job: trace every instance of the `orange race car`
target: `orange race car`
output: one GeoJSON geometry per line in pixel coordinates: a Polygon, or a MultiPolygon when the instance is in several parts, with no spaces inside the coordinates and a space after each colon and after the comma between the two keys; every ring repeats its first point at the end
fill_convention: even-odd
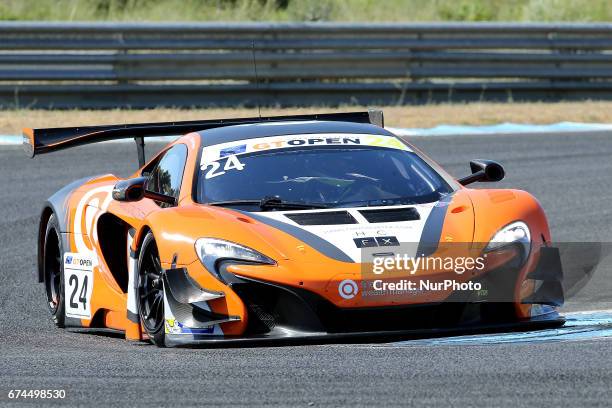
{"type": "Polygon", "coordinates": [[[528,193],[516,190],[470,189],[463,186],[474,182],[502,180],[504,172],[500,164],[485,160],[471,161],[471,175],[457,181],[425,155],[384,128],[382,111],[352,113],[24,130],[24,146],[31,156],[94,142],[134,138],[137,144],[141,168],[127,180],[109,174],[75,181],[51,196],[42,209],[38,242],[38,280],[45,284],[48,306],[56,326],[69,328],[107,328],[123,331],[129,340],[149,340],[159,346],[264,340],[385,339],[434,334],[460,329],[562,324],[556,308],[563,303],[560,258],[551,241],[546,217],[538,202],[528,193]],[[145,164],[144,139],[185,133],[145,164]]]}

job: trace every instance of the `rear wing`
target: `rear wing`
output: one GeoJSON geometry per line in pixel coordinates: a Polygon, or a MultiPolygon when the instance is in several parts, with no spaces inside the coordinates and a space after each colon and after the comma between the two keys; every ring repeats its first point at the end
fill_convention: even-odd
{"type": "Polygon", "coordinates": [[[284,121],[310,121],[314,120],[329,121],[339,121],[374,124],[383,127],[384,123],[382,111],[370,110],[372,111],[340,113],[247,118],[169,122],[92,126],[36,129],[24,128],[23,133],[23,146],[28,156],[33,157],[40,154],[53,152],[59,150],[99,142],[134,138],[137,144],[140,166],[144,165],[144,139],[152,137],[182,135],[197,131],[234,125],[284,121]]]}

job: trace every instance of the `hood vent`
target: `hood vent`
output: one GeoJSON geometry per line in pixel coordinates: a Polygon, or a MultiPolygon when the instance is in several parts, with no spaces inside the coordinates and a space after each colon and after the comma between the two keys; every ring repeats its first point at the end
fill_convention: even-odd
{"type": "Polygon", "coordinates": [[[359,211],[369,223],[382,223],[406,221],[412,221],[419,220],[420,216],[417,210],[412,207],[407,208],[378,209],[372,210],[363,210],[359,211]]]}
{"type": "Polygon", "coordinates": [[[285,216],[300,225],[329,225],[352,224],[357,224],[356,219],[346,211],[328,211],[326,212],[315,212],[305,213],[303,212],[299,213],[285,214],[285,216]]]}

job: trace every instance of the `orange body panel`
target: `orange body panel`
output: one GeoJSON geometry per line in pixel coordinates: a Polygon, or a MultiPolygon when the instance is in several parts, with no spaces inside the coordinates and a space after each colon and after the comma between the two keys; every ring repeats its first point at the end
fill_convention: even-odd
{"type": "MultiPolygon", "coordinates": [[[[94,270],[94,286],[91,298],[92,319],[80,321],[85,328],[101,315],[105,326],[126,331],[127,337],[133,339],[142,335],[140,329],[126,318],[127,294],[121,289],[102,254],[97,232],[97,222],[102,214],[110,213],[117,217],[136,232],[131,249],[137,251],[148,229],[154,234],[163,268],[169,268],[174,258],[177,266],[187,268],[189,274],[203,289],[225,292],[225,297],[208,302],[211,309],[218,313],[240,317],[240,321],[221,324],[225,335],[241,335],[247,327],[248,316],[245,304],[233,290],[206,270],[199,260],[194,248],[195,241],[203,236],[229,240],[254,249],[275,260],[278,265],[235,265],[230,267],[230,272],[243,276],[308,290],[315,293],[341,308],[353,308],[441,301],[446,294],[437,299],[428,294],[407,298],[382,298],[373,302],[358,296],[351,299],[343,299],[336,290],[339,282],[348,278],[358,281],[364,279],[361,264],[344,262],[332,259],[293,236],[234,210],[195,203],[191,195],[200,146],[200,135],[190,134],[179,139],[172,144],[182,143],[188,147],[188,157],[177,207],[162,208],[148,198],[132,203],[114,201],[111,197],[112,188],[120,179],[109,175],[85,183],[71,194],[67,203],[70,252],[89,253],[97,260],[94,270]]],[[[459,187],[450,201],[440,238],[442,242],[466,242],[487,243],[500,228],[519,219],[530,225],[532,239],[532,255],[524,268],[516,289],[517,309],[521,317],[529,317],[529,307],[519,305],[521,300],[533,291],[533,284],[523,279],[537,262],[540,247],[551,241],[546,217],[538,202],[529,193],[513,190],[490,190],[459,187]]],[[[444,273],[433,273],[432,278],[444,278],[444,273]]],[[[467,280],[475,276],[466,274],[459,279],[467,280]]]]}

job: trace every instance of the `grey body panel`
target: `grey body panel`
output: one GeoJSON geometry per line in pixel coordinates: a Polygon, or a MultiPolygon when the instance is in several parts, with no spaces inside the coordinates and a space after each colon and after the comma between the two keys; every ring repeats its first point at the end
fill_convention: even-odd
{"type": "Polygon", "coordinates": [[[71,193],[90,180],[97,176],[92,176],[76,180],[65,186],[48,198],[44,205],[45,208],[51,208],[56,216],[62,233],[66,232],[70,232],[67,224],[68,218],[68,213],[69,209],[67,204],[67,200],[71,193]]]}
{"type": "Polygon", "coordinates": [[[378,126],[370,124],[348,122],[330,121],[317,121],[297,122],[287,121],[289,122],[249,124],[228,126],[210,129],[199,132],[201,139],[201,146],[204,147],[229,142],[245,140],[262,137],[303,134],[339,133],[356,134],[370,134],[390,136],[395,136],[394,134],[378,126]]]}

